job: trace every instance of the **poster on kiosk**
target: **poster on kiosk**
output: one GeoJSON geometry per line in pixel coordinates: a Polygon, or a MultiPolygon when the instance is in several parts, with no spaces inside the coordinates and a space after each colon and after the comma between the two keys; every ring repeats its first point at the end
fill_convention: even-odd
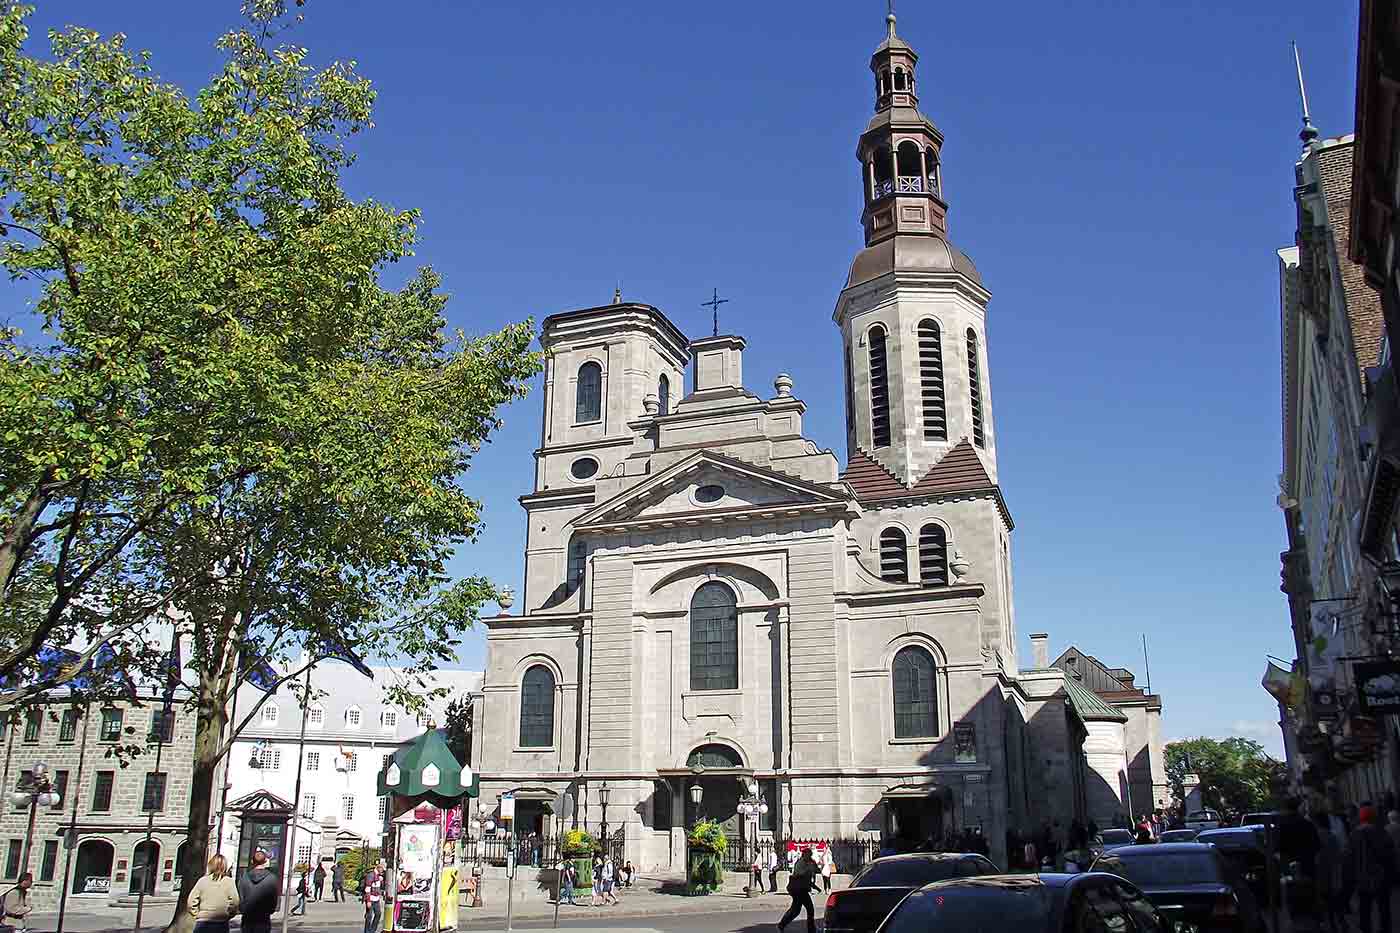
{"type": "Polygon", "coordinates": [[[436,929],[435,918],[438,897],[439,825],[415,822],[398,824],[395,866],[395,883],[393,907],[393,931],[427,931],[436,929]]]}

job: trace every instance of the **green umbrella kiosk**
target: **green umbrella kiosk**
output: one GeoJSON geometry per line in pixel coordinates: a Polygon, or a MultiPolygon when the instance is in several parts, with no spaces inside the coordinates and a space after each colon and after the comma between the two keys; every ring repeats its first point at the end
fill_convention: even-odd
{"type": "Polygon", "coordinates": [[[384,912],[385,931],[428,931],[432,933],[456,929],[458,901],[458,847],[462,829],[462,806],[467,798],[479,796],[479,778],[455,758],[439,729],[430,729],[395,752],[377,778],[378,794],[390,798],[384,851],[389,867],[385,893],[393,899],[384,912]]]}

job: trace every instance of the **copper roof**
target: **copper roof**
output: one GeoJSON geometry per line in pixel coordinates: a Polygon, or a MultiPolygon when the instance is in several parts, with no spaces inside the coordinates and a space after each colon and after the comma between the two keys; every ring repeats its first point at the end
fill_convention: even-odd
{"type": "Polygon", "coordinates": [[[1329,223],[1341,273],[1342,284],[1359,372],[1364,376],[1365,370],[1379,364],[1383,325],[1380,293],[1366,281],[1364,266],[1349,259],[1347,249],[1350,239],[1354,141],[1315,149],[1318,171],[1326,203],[1329,223]]]}
{"type": "Polygon", "coordinates": [[[996,485],[985,470],[972,444],[965,437],[950,450],[911,487],[907,487],[883,466],[858,448],[853,452],[842,478],[855,492],[858,499],[864,501],[938,495],[975,490],[995,489],[996,485]]]}

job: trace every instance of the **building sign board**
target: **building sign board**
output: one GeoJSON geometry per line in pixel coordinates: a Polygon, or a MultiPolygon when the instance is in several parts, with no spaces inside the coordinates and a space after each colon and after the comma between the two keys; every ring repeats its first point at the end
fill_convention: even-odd
{"type": "Polygon", "coordinates": [[[1360,712],[1364,715],[1383,715],[1400,713],[1400,662],[1390,661],[1357,662],[1353,668],[1360,712]]]}

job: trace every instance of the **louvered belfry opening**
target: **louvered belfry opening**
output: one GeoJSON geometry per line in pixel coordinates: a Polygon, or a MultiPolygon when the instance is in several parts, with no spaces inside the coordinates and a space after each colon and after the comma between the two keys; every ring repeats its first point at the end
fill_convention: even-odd
{"type": "Polygon", "coordinates": [[[880,575],[883,580],[894,582],[908,582],[907,543],[902,529],[890,527],[880,533],[880,575]]]}
{"type": "Polygon", "coordinates": [[[876,327],[871,329],[868,336],[869,348],[870,386],[872,421],[872,443],[875,448],[890,446],[891,439],[888,374],[886,346],[886,333],[883,327],[876,327]]]}
{"type": "Polygon", "coordinates": [[[946,533],[941,525],[930,523],[921,529],[919,539],[919,552],[920,582],[926,586],[946,586],[948,582],[948,559],[946,533]]]}
{"type": "Polygon", "coordinates": [[[966,333],[969,380],[969,395],[973,432],[973,440],[976,446],[985,447],[985,439],[981,396],[979,358],[976,334],[970,327],[966,333]]]}
{"type": "Polygon", "coordinates": [[[918,338],[924,439],[936,441],[947,441],[946,409],[940,331],[936,322],[926,319],[918,326],[918,338]]]}

